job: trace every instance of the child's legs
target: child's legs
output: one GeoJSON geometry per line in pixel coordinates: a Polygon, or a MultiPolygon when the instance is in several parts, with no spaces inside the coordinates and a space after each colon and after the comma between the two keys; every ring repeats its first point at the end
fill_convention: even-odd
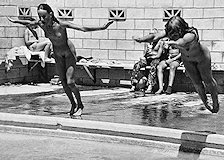
{"type": "Polygon", "coordinates": [[[37,51],[44,51],[45,53],[45,57],[48,57],[51,51],[51,43],[48,41],[45,41],[37,43],[36,50],[37,51]]]}
{"type": "Polygon", "coordinates": [[[134,64],[131,74],[131,84],[132,86],[136,86],[136,85],[138,82],[137,78],[138,76],[138,70],[139,62],[138,62],[134,64]]]}
{"type": "Polygon", "coordinates": [[[165,62],[165,60],[163,61],[161,61],[157,67],[157,73],[159,85],[159,90],[163,90],[163,74],[164,70],[167,66],[165,62]]]}
{"type": "Polygon", "coordinates": [[[50,55],[52,50],[51,43],[47,43],[49,44],[46,44],[44,49],[45,53],[45,58],[48,58],[52,56],[50,55]]]}
{"type": "Polygon", "coordinates": [[[175,75],[175,73],[178,66],[179,68],[179,63],[180,65],[179,61],[175,61],[171,62],[169,66],[170,66],[169,78],[168,85],[168,86],[172,86],[174,81],[175,75]]]}
{"type": "Polygon", "coordinates": [[[193,84],[201,99],[206,107],[208,107],[207,98],[205,91],[204,84],[202,83],[202,79],[201,77],[196,63],[188,62],[189,61],[184,61],[184,65],[189,76],[193,84]]]}
{"type": "Polygon", "coordinates": [[[75,73],[76,61],[74,56],[72,55],[74,54],[71,54],[67,56],[65,60],[66,60],[66,75],[67,83],[72,92],[74,93],[77,101],[78,107],[79,108],[83,109],[84,107],[82,103],[80,94],[79,90],[76,86],[75,81],[75,73]]]}
{"type": "Polygon", "coordinates": [[[147,78],[146,77],[142,77],[139,81],[138,83],[139,89],[144,90],[145,90],[146,84],[147,82],[147,78]]]}
{"type": "Polygon", "coordinates": [[[150,67],[148,75],[148,79],[147,83],[148,87],[150,84],[152,87],[156,84],[157,72],[157,67],[159,63],[159,59],[155,59],[151,61],[150,66],[150,67]]]}
{"type": "Polygon", "coordinates": [[[65,59],[62,57],[55,56],[56,62],[56,66],[57,72],[59,76],[62,83],[63,88],[71,103],[73,108],[77,107],[76,106],[76,102],[75,104],[74,98],[72,92],[67,83],[66,74],[66,70],[65,59]]]}
{"type": "Polygon", "coordinates": [[[213,103],[213,108],[217,110],[217,113],[219,108],[218,95],[217,84],[215,80],[212,75],[211,66],[211,61],[209,60],[205,61],[201,62],[203,63],[198,64],[198,69],[200,72],[200,74],[208,90],[211,95],[213,103]]]}
{"type": "Polygon", "coordinates": [[[146,63],[143,61],[141,60],[136,63],[134,65],[131,75],[131,84],[135,86],[136,86],[141,77],[139,77],[141,71],[140,70],[141,68],[146,66],[146,63]]]}
{"type": "Polygon", "coordinates": [[[49,44],[49,41],[45,41],[41,42],[38,42],[36,47],[36,51],[43,51],[46,45],[49,44]]]}

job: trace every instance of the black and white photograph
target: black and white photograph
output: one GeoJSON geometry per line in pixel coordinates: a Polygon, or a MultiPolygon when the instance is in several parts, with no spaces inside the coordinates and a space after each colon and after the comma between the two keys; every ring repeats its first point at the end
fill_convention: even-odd
{"type": "Polygon", "coordinates": [[[0,152],[0,160],[224,160],[224,0],[0,0],[0,152]]]}

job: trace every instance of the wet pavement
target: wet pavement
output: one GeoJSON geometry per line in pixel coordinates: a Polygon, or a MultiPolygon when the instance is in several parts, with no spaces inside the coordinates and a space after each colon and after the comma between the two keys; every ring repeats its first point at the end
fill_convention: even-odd
{"type": "MultiPolygon", "coordinates": [[[[200,111],[199,109],[203,104],[196,93],[184,93],[180,92],[169,95],[164,94],[160,95],[147,94],[145,97],[141,92],[130,93],[128,88],[113,88],[87,87],[80,86],[82,99],[85,107],[83,112],[82,119],[89,120],[112,122],[119,123],[134,124],[148,126],[153,126],[186,130],[193,131],[200,131],[211,132],[219,134],[224,134],[223,122],[224,114],[223,115],[224,110],[222,107],[224,103],[224,94],[219,94],[220,110],[218,114],[212,114],[207,111],[200,111]]],[[[66,113],[70,110],[70,102],[60,86],[52,90],[39,91],[39,93],[34,92],[25,94],[24,92],[19,94],[16,92],[12,95],[8,90],[7,95],[0,94],[1,101],[0,108],[0,112],[1,112],[47,116],[64,117],[70,118],[66,113]]],[[[45,88],[49,88],[52,86],[45,86],[45,88]]]]}

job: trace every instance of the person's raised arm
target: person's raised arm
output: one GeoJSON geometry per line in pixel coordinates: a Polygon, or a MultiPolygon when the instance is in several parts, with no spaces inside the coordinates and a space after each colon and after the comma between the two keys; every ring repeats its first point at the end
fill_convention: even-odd
{"type": "Polygon", "coordinates": [[[174,61],[175,61],[181,57],[181,53],[179,52],[180,53],[171,59],[174,61]]]}
{"type": "Polygon", "coordinates": [[[183,38],[179,38],[178,40],[174,41],[175,40],[171,40],[165,43],[168,43],[166,44],[173,46],[177,48],[181,48],[185,46],[187,44],[192,43],[190,42],[194,41],[195,37],[195,34],[191,33],[186,33],[188,34],[185,34],[183,38]]]}
{"type": "Polygon", "coordinates": [[[78,30],[85,32],[93,31],[104,30],[108,28],[114,21],[111,20],[109,21],[105,24],[103,26],[93,27],[89,27],[77,25],[73,23],[64,21],[65,22],[60,22],[60,24],[64,27],[73,29],[78,30]]]}
{"type": "Polygon", "coordinates": [[[133,37],[133,41],[134,39],[135,41],[140,43],[143,42],[148,42],[149,43],[159,41],[160,39],[165,37],[166,35],[165,30],[160,32],[155,33],[151,33],[148,35],[141,37],[133,37]]]}
{"type": "Polygon", "coordinates": [[[159,41],[155,47],[158,51],[156,55],[153,57],[151,58],[160,58],[163,52],[164,48],[164,42],[163,41],[159,41]]]}
{"type": "Polygon", "coordinates": [[[21,24],[27,26],[38,25],[38,21],[22,20],[15,20],[9,17],[7,17],[10,22],[21,24]]]}

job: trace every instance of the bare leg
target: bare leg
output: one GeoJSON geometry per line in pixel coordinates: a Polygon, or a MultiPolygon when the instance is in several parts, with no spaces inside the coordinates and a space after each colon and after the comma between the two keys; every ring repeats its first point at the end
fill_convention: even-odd
{"type": "MultiPolygon", "coordinates": [[[[67,83],[70,89],[74,94],[76,98],[78,107],[76,108],[78,109],[82,109],[82,111],[84,107],[82,103],[80,94],[79,90],[76,86],[75,83],[74,74],[74,70],[73,66],[71,66],[67,69],[66,73],[67,83]]],[[[74,108],[70,109],[74,111],[74,108]]],[[[72,106],[73,108],[73,105],[72,106]]]]}
{"type": "Polygon", "coordinates": [[[191,63],[187,61],[186,62],[185,60],[184,65],[190,78],[191,79],[194,86],[201,99],[204,104],[206,108],[212,112],[211,105],[210,107],[207,100],[207,96],[205,90],[204,84],[202,83],[202,79],[196,63],[191,63]]]}
{"type": "Polygon", "coordinates": [[[200,72],[202,78],[208,90],[211,95],[211,96],[213,103],[213,107],[212,111],[213,113],[217,113],[219,111],[219,107],[218,96],[217,84],[215,80],[212,75],[211,66],[211,62],[209,61],[208,61],[198,64],[198,68],[200,72]]]}
{"type": "Polygon", "coordinates": [[[67,83],[65,80],[62,80],[62,82],[63,88],[70,101],[72,105],[71,109],[69,113],[70,113],[70,115],[74,114],[76,106],[76,104],[74,100],[74,98],[72,92],[67,83]]]}
{"type": "Polygon", "coordinates": [[[65,68],[64,59],[61,57],[57,57],[56,55],[56,66],[57,72],[59,75],[61,82],[62,80],[62,85],[64,90],[66,94],[69,99],[72,106],[70,112],[70,114],[73,114],[75,112],[76,104],[76,103],[73,96],[72,91],[69,87],[67,83],[66,75],[65,72],[65,68]]]}
{"type": "Polygon", "coordinates": [[[168,86],[172,86],[175,78],[175,73],[178,66],[179,68],[179,62],[177,61],[175,61],[171,63],[170,66],[169,79],[168,86]]]}
{"type": "Polygon", "coordinates": [[[37,43],[37,47],[36,45],[35,51],[44,51],[45,53],[45,58],[48,58],[50,54],[51,50],[51,43],[48,41],[45,41],[37,43]]]}
{"type": "Polygon", "coordinates": [[[167,66],[165,63],[165,61],[161,61],[157,67],[157,73],[159,85],[159,90],[154,94],[161,94],[163,91],[163,76],[164,68],[168,67],[167,66]]]}
{"type": "Polygon", "coordinates": [[[130,92],[134,92],[136,88],[136,85],[140,82],[138,82],[140,77],[139,76],[141,73],[140,68],[141,70],[141,68],[146,66],[146,61],[144,59],[140,59],[140,61],[136,62],[133,67],[131,75],[131,82],[132,88],[131,86],[130,92]]]}
{"type": "Polygon", "coordinates": [[[208,90],[211,95],[213,103],[213,111],[211,112],[216,113],[219,111],[218,93],[216,80],[215,82],[214,78],[212,78],[212,80],[208,83],[209,82],[205,82],[206,86],[207,86],[208,90]]]}
{"type": "Polygon", "coordinates": [[[69,40],[67,41],[68,45],[71,52],[71,54],[67,55],[66,58],[65,62],[66,64],[66,75],[67,83],[69,87],[74,94],[77,101],[77,105],[76,111],[73,107],[71,110],[75,110],[75,114],[77,115],[81,115],[84,107],[82,102],[81,99],[80,93],[78,88],[77,87],[75,83],[75,75],[76,59],[76,54],[75,47],[71,41],[69,40]]]}
{"type": "Polygon", "coordinates": [[[79,90],[76,86],[75,81],[75,74],[76,58],[76,52],[75,47],[71,41],[69,39],[68,41],[68,45],[70,50],[72,54],[67,57],[66,58],[66,64],[68,67],[66,73],[67,82],[72,91],[75,95],[78,105],[78,110],[79,108],[83,109],[84,107],[82,103],[80,94],[79,90]]]}
{"type": "Polygon", "coordinates": [[[50,58],[51,48],[51,43],[48,43],[44,48],[45,54],[45,58],[50,58]]]}
{"type": "Polygon", "coordinates": [[[175,78],[175,74],[176,70],[179,65],[179,62],[178,61],[174,61],[170,63],[169,77],[168,86],[166,90],[166,94],[171,94],[172,92],[172,86],[175,78]]]}
{"type": "Polygon", "coordinates": [[[157,81],[157,67],[159,63],[159,59],[153,59],[150,64],[150,67],[148,75],[147,86],[148,86],[145,92],[146,93],[152,93],[153,85],[154,87],[157,82],[156,79],[157,81]]]}

